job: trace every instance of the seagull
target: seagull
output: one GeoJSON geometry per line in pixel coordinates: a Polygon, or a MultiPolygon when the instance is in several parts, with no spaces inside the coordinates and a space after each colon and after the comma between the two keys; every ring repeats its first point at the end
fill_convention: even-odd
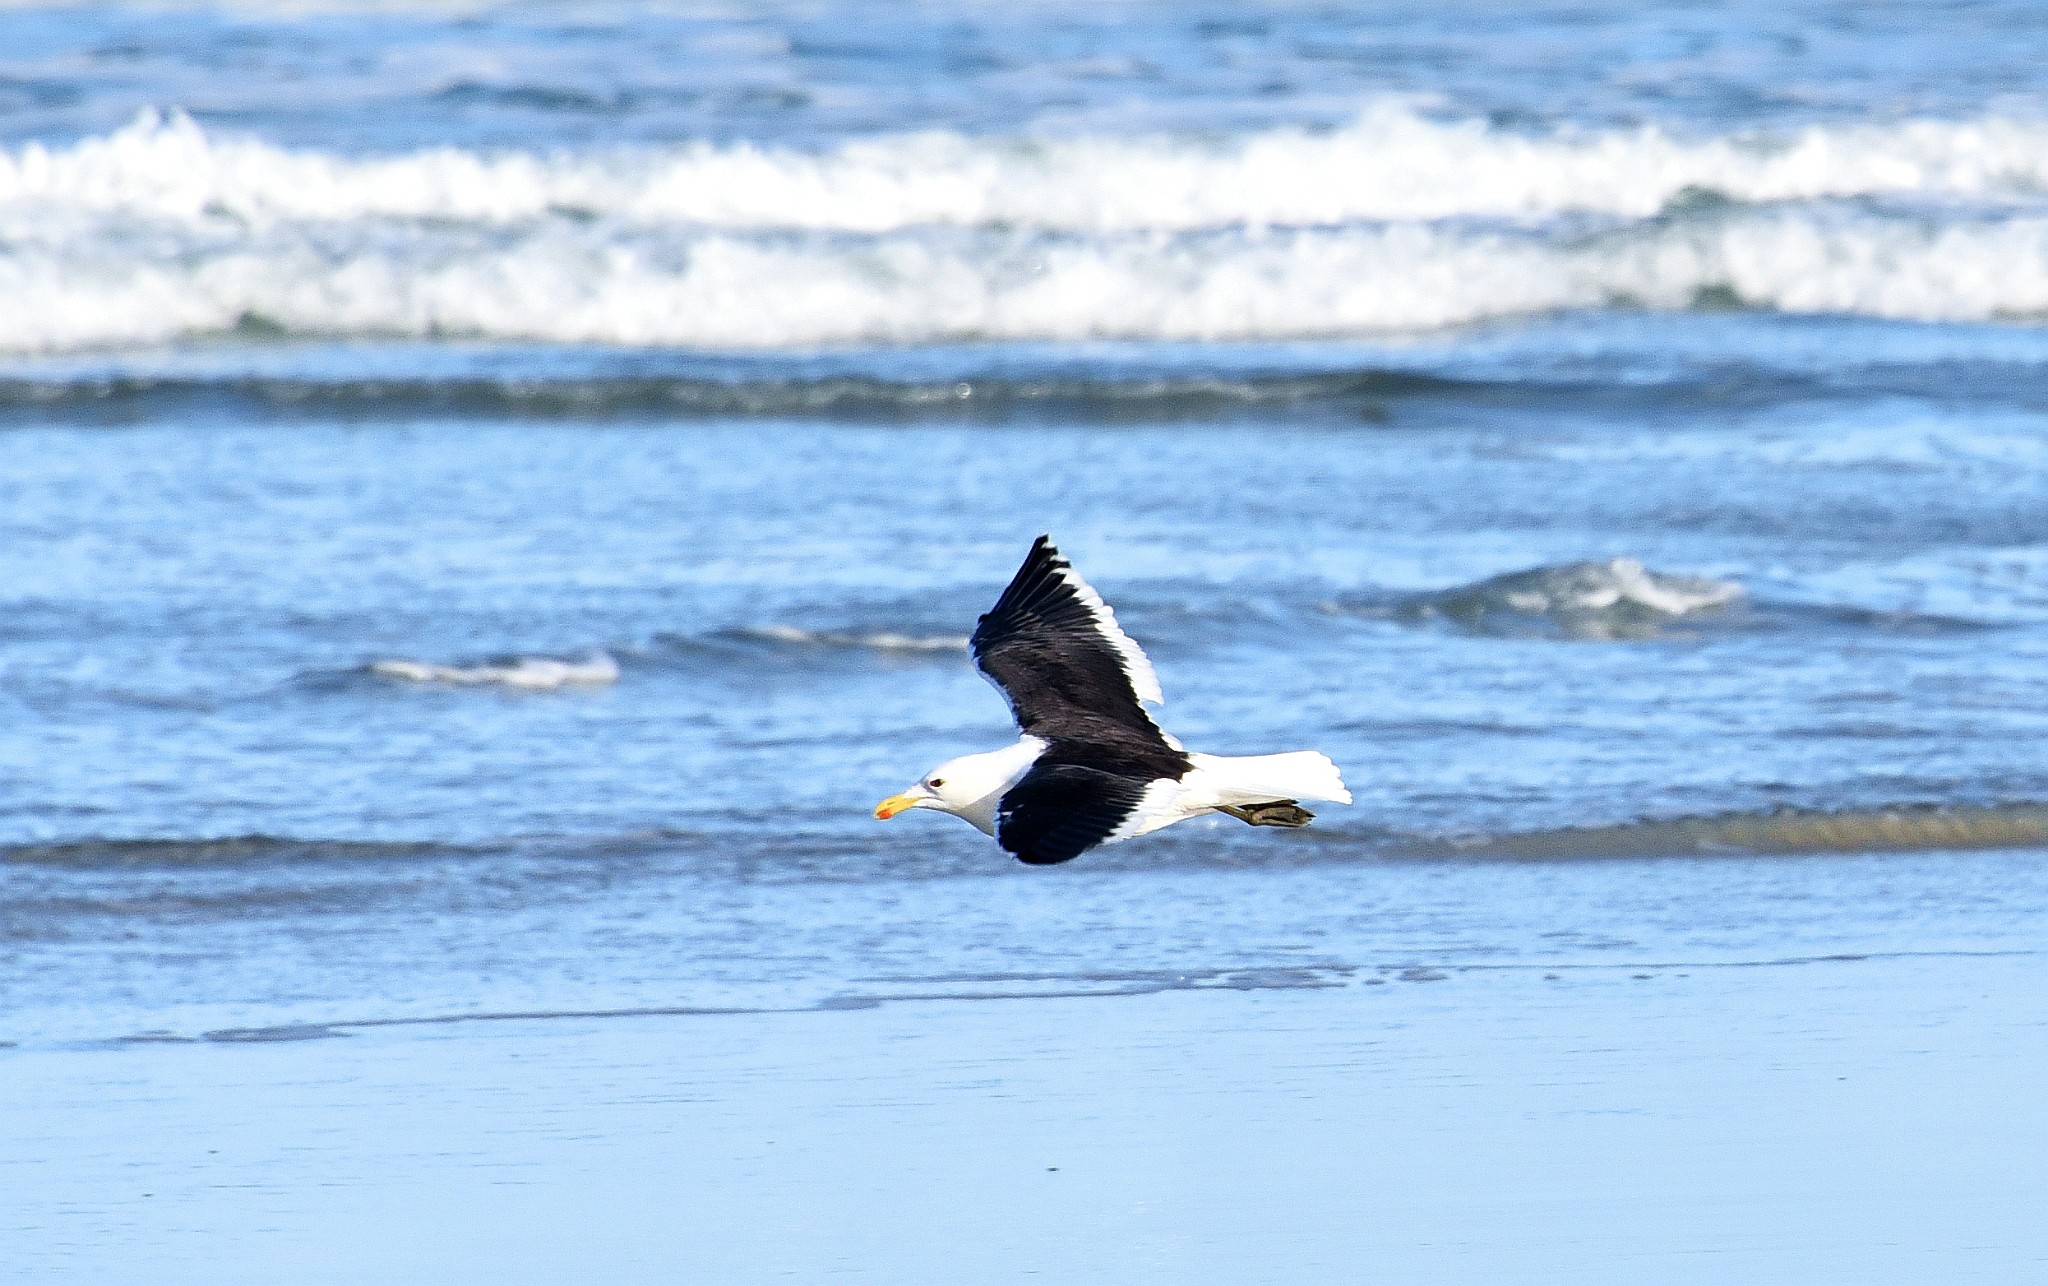
{"type": "Polygon", "coordinates": [[[1042,535],[992,609],[980,617],[968,645],[976,668],[1005,696],[1022,735],[1011,747],[951,759],[873,809],[879,820],[916,808],[946,812],[970,822],[1027,865],[1062,864],[1099,845],[1127,840],[1201,814],[1221,813],[1255,826],[1301,827],[1313,818],[1299,800],[1352,802],[1337,766],[1315,750],[1235,758],[1190,752],[1155,723],[1143,704],[1164,702],[1155,672],[1143,649],[1118,626],[1114,612],[1051,543],[1042,535]]]}

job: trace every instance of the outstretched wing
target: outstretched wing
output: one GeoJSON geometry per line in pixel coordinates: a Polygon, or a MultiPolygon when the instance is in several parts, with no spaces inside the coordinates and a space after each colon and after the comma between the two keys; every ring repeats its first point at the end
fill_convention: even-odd
{"type": "Polygon", "coordinates": [[[1001,799],[996,822],[996,837],[1001,846],[1027,864],[1047,865],[1065,862],[1112,837],[1142,807],[1146,785],[1131,778],[1076,764],[1054,764],[1041,761],[1022,777],[1001,799]]]}
{"type": "Polygon", "coordinates": [[[980,617],[969,645],[976,666],[1004,694],[1023,732],[1052,739],[1124,740],[1133,737],[1165,748],[1170,745],[1139,703],[1163,701],[1155,673],[1143,651],[1118,625],[1113,611],[1045,537],[1041,536],[992,609],[980,617]]]}

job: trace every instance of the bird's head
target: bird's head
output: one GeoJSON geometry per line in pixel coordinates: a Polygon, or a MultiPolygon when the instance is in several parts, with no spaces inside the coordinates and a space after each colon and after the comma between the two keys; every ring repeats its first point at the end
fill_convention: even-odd
{"type": "Polygon", "coordinates": [[[926,808],[952,812],[971,803],[986,791],[970,793],[971,784],[956,771],[957,761],[949,761],[932,770],[907,789],[880,802],[873,811],[877,819],[887,819],[912,808],[926,808]]]}
{"type": "Polygon", "coordinates": [[[1013,755],[981,754],[959,757],[935,767],[909,788],[878,803],[873,811],[876,818],[887,819],[914,808],[932,809],[962,817],[987,831],[991,828],[1000,793],[1017,771],[1013,755]]]}

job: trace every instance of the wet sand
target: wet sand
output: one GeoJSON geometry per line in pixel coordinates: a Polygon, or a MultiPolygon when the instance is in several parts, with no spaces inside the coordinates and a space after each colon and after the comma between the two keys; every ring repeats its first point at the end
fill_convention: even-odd
{"type": "Polygon", "coordinates": [[[319,1038],[0,1049],[0,1231],[13,1281],[761,1281],[1560,1282],[2014,1282],[2046,1278],[2048,970],[2039,954],[1954,952],[1863,957],[1348,972],[1290,987],[884,1003],[870,1008],[723,1015],[532,1019],[363,1028],[319,1038]]]}

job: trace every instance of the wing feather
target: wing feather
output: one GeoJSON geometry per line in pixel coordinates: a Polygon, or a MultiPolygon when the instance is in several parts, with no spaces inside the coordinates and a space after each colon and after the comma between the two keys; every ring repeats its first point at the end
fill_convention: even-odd
{"type": "Polygon", "coordinates": [[[1041,535],[997,603],[980,618],[969,645],[976,666],[1004,694],[1021,729],[1036,736],[1101,738],[1108,724],[1110,732],[1171,746],[1140,703],[1163,701],[1155,671],[1139,645],[1118,626],[1114,612],[1049,541],[1041,535]]]}
{"type": "Polygon", "coordinates": [[[1003,796],[998,809],[996,833],[999,844],[1027,864],[1047,865],[1065,862],[1106,841],[1121,838],[1126,822],[1142,809],[1147,783],[1081,765],[1040,761],[1003,796]]]}

